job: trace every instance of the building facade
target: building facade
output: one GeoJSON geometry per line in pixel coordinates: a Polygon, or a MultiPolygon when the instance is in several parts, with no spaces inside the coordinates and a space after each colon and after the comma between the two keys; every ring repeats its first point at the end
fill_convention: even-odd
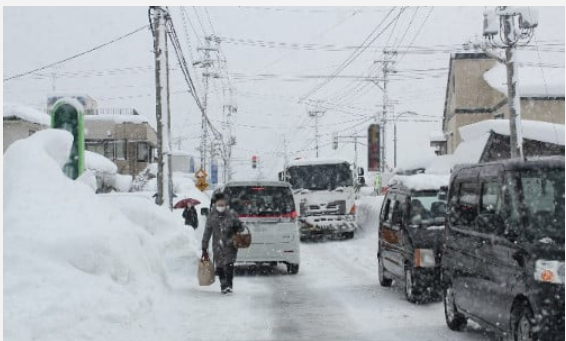
{"type": "MultiPolygon", "coordinates": [[[[486,74],[498,66],[498,62],[482,52],[463,52],[451,54],[449,72],[447,84],[442,130],[446,141],[431,141],[437,149],[449,154],[454,152],[462,139],[459,133],[460,127],[486,120],[495,119],[509,119],[509,112],[506,93],[486,80],[486,74]]],[[[565,121],[564,90],[562,85],[562,91],[558,93],[554,91],[534,91],[530,88],[520,89],[521,101],[521,118],[525,120],[540,121],[563,125],[565,121]]],[[[500,82],[505,80],[500,78],[500,82]]]]}

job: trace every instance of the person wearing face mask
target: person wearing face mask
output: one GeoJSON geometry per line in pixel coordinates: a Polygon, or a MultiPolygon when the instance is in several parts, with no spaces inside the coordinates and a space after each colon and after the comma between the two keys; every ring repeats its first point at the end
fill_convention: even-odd
{"type": "Polygon", "coordinates": [[[234,236],[237,232],[243,232],[244,228],[238,218],[236,213],[228,208],[227,201],[223,193],[218,193],[213,197],[214,205],[207,220],[202,241],[202,258],[209,259],[208,250],[210,239],[212,238],[213,259],[220,282],[222,295],[233,292],[234,263],[236,261],[238,249],[234,246],[232,241],[234,236]]]}

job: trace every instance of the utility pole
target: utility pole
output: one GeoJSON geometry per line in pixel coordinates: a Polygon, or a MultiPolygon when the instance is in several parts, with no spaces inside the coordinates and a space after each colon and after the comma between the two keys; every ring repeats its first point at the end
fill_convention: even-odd
{"type": "MultiPolygon", "coordinates": [[[[165,45],[164,49],[165,53],[166,81],[166,103],[167,115],[166,119],[167,127],[166,131],[165,140],[167,143],[167,180],[166,184],[168,189],[167,196],[165,196],[170,210],[174,209],[173,208],[173,199],[174,189],[172,173],[172,162],[171,153],[173,149],[172,147],[171,130],[171,117],[170,94],[170,84],[169,63],[168,42],[168,38],[167,25],[164,24],[164,32],[165,30],[164,39],[165,45]]],[[[165,20],[169,20],[168,14],[167,12],[165,20]]]]}
{"type": "Polygon", "coordinates": [[[383,172],[385,171],[387,149],[386,142],[387,142],[386,135],[389,112],[390,102],[388,95],[389,73],[396,73],[392,66],[395,62],[391,58],[397,54],[397,51],[384,49],[383,52],[383,59],[375,63],[381,63],[382,69],[382,79],[383,85],[381,86],[377,80],[372,81],[382,90],[382,104],[381,121],[379,116],[379,112],[376,112],[375,117],[375,123],[380,125],[380,171],[383,172]]]}
{"type": "MultiPolygon", "coordinates": [[[[169,115],[163,115],[163,105],[162,101],[164,88],[163,90],[162,69],[167,69],[167,55],[163,56],[164,51],[161,47],[162,42],[166,44],[166,34],[165,25],[168,17],[167,12],[160,7],[153,5],[150,9],[150,16],[152,32],[154,40],[155,73],[156,89],[156,105],[157,137],[158,168],[157,177],[157,197],[156,201],[158,205],[162,205],[167,199],[171,209],[172,197],[171,192],[171,179],[169,176],[169,162],[165,162],[169,154],[170,150],[166,150],[170,145],[169,126],[170,128],[169,115]]],[[[168,99],[166,102],[166,110],[169,111],[168,99]]],[[[166,78],[165,85],[169,82],[166,78]]],[[[169,92],[169,87],[166,91],[169,92]]]]}
{"type": "Polygon", "coordinates": [[[528,43],[534,34],[534,30],[538,25],[538,14],[536,10],[526,7],[518,7],[498,6],[495,11],[486,11],[484,14],[484,25],[483,29],[484,43],[484,52],[491,57],[500,62],[506,64],[510,134],[510,150],[511,158],[518,158],[523,159],[523,146],[520,104],[520,95],[518,92],[518,76],[519,70],[516,49],[521,40],[528,43]],[[505,49],[505,59],[502,58],[491,50],[494,46],[505,49]],[[501,45],[495,42],[494,37],[498,36],[500,27],[503,27],[503,35],[501,38],[501,45]]]}
{"type": "Polygon", "coordinates": [[[320,157],[319,156],[319,137],[320,139],[319,132],[319,118],[323,116],[325,113],[325,111],[319,110],[309,110],[308,113],[309,117],[313,118],[315,122],[315,140],[316,158],[320,157]]]}
{"type": "Polygon", "coordinates": [[[505,50],[508,88],[508,102],[510,118],[510,133],[511,157],[523,159],[521,119],[520,104],[520,97],[517,91],[518,69],[518,64],[516,60],[516,48],[514,43],[513,18],[511,15],[505,15],[500,18],[503,22],[504,32],[503,41],[506,46],[505,50]]]}

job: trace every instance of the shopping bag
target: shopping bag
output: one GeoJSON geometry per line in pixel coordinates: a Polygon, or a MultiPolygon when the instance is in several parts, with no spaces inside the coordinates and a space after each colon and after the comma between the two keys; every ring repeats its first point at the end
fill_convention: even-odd
{"type": "Polygon", "coordinates": [[[199,259],[198,274],[198,280],[200,286],[209,286],[213,284],[215,280],[215,276],[214,267],[213,261],[208,258],[203,258],[199,259]]]}

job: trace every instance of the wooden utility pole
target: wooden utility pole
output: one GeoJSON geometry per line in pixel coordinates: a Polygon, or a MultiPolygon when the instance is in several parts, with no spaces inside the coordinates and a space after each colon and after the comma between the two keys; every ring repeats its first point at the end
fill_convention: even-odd
{"type": "Polygon", "coordinates": [[[156,93],[157,148],[158,158],[157,187],[157,194],[156,203],[161,206],[167,199],[168,206],[172,208],[172,186],[170,174],[170,161],[164,159],[169,155],[170,149],[170,116],[169,101],[168,74],[164,84],[167,86],[166,104],[167,108],[167,115],[163,116],[163,110],[162,93],[163,89],[162,74],[162,67],[168,72],[168,62],[163,60],[163,57],[167,58],[167,52],[164,57],[161,47],[162,42],[167,44],[166,38],[165,23],[167,19],[166,12],[161,8],[157,6],[150,7],[151,21],[151,25],[154,42],[155,71],[156,93]],[[164,125],[166,128],[164,132],[164,125]]]}

